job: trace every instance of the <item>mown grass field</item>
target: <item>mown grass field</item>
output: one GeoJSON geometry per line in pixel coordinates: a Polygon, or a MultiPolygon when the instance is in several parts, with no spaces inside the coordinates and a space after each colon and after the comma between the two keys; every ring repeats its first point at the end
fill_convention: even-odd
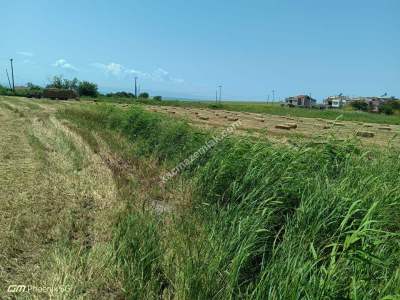
{"type": "Polygon", "coordinates": [[[1,234],[0,279],[2,298],[11,297],[6,291],[7,285],[16,281],[41,285],[62,284],[70,287],[55,297],[68,299],[118,298],[139,299],[397,299],[400,295],[400,154],[399,148],[367,149],[349,141],[330,140],[327,144],[300,143],[288,146],[232,135],[222,140],[165,184],[161,184],[161,177],[208,142],[217,132],[195,128],[183,121],[143,110],[140,105],[133,105],[127,111],[111,105],[47,101],[29,101],[4,96],[0,101],[1,139],[0,173],[1,185],[1,234]]]}
{"type": "MultiPolygon", "coordinates": [[[[173,106],[203,108],[209,108],[219,110],[225,110],[258,113],[286,116],[312,118],[321,118],[331,120],[340,119],[344,121],[350,121],[371,123],[388,124],[400,125],[400,115],[391,115],[377,114],[359,111],[355,111],[348,107],[344,109],[328,109],[324,110],[282,107],[278,104],[267,104],[258,102],[243,102],[225,101],[217,105],[212,101],[196,101],[174,100],[152,101],[154,100],[144,100],[140,102],[144,104],[167,106],[173,106]]],[[[99,97],[96,101],[112,103],[131,103],[135,101],[128,98],[108,97],[99,97]]]]}

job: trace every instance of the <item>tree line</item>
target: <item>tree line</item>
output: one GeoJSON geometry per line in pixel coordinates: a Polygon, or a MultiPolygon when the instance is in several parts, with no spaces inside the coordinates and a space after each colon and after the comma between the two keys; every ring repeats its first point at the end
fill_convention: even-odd
{"type": "MultiPolygon", "coordinates": [[[[0,85],[0,95],[11,95],[22,96],[37,96],[42,95],[44,89],[50,89],[71,90],[75,91],[79,96],[95,97],[102,96],[112,97],[131,98],[149,99],[150,97],[149,93],[145,92],[141,93],[137,96],[132,93],[123,91],[119,92],[112,93],[102,94],[98,91],[98,85],[95,83],[83,80],[83,81],[76,79],[78,78],[68,79],[60,75],[58,76],[54,76],[46,86],[44,87],[28,82],[25,87],[17,88],[15,92],[8,88],[0,85]]],[[[156,100],[162,100],[162,96],[154,96],[153,99],[156,100]]]]}

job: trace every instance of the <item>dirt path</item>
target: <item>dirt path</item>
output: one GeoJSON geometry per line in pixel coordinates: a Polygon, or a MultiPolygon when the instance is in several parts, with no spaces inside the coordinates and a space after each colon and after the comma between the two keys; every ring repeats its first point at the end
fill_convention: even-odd
{"type": "MultiPolygon", "coordinates": [[[[80,136],[69,129],[67,125],[56,119],[52,113],[54,109],[42,104],[36,104],[14,99],[0,98],[0,299],[14,296],[6,291],[11,284],[45,287],[62,286],[66,289],[58,294],[68,298],[70,287],[78,282],[85,290],[83,294],[89,297],[98,294],[102,289],[90,287],[90,276],[94,276],[105,263],[109,237],[108,229],[119,206],[117,194],[112,174],[99,155],[93,152],[80,136]],[[84,258],[87,262],[82,264],[84,258]]],[[[40,293],[35,296],[26,294],[27,298],[44,297],[40,293]]]]}

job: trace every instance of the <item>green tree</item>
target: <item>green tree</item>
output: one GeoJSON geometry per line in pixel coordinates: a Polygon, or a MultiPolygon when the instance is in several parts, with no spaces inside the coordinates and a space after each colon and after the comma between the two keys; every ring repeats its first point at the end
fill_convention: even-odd
{"type": "Polygon", "coordinates": [[[98,88],[97,84],[86,81],[80,81],[78,87],[78,92],[80,96],[86,96],[97,97],[98,93],[98,88]]]}
{"type": "Polygon", "coordinates": [[[150,98],[149,97],[149,93],[145,92],[139,94],[139,98],[146,99],[150,98]]]}
{"type": "Polygon", "coordinates": [[[28,89],[33,90],[43,90],[41,89],[43,88],[38,85],[36,85],[30,82],[29,81],[26,85],[28,89]]]}
{"type": "Polygon", "coordinates": [[[54,76],[51,80],[51,82],[45,87],[50,88],[67,89],[71,89],[77,91],[79,86],[79,81],[76,77],[71,80],[63,78],[62,74],[57,76],[54,76]]]}

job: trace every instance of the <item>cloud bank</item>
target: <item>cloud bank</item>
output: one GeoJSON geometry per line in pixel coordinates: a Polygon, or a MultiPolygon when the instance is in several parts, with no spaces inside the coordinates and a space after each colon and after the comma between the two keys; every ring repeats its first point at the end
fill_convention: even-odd
{"type": "Polygon", "coordinates": [[[184,83],[183,79],[171,76],[169,72],[161,68],[159,68],[154,71],[149,73],[129,68],[117,63],[112,62],[107,64],[101,63],[93,63],[92,66],[100,69],[104,71],[108,75],[119,77],[126,77],[137,76],[142,78],[160,82],[184,83]]]}

